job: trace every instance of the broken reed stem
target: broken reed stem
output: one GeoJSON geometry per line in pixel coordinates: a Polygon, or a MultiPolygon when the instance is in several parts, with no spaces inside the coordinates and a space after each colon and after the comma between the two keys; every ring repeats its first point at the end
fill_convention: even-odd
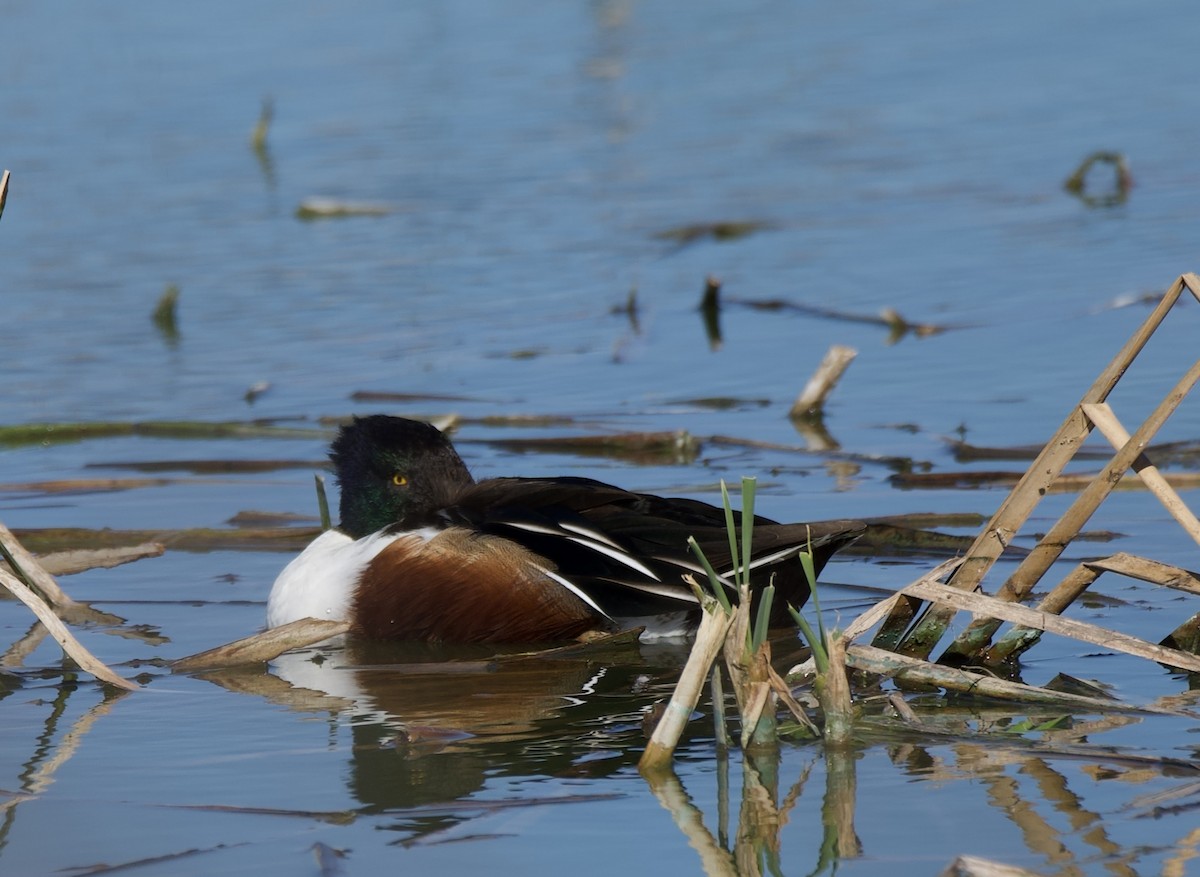
{"type": "Polygon", "coordinates": [[[64,650],[83,670],[112,685],[127,690],[136,690],[141,686],[118,675],[93,655],[74,637],[66,626],[53,612],[44,600],[32,589],[14,575],[0,570],[0,583],[31,610],[64,650]]]}
{"type": "Polygon", "coordinates": [[[323,620],[309,618],[298,620],[212,649],[176,660],[171,665],[172,672],[194,672],[269,661],[289,650],[309,646],[348,632],[349,622],[323,620]]]}
{"type": "Polygon", "coordinates": [[[673,752],[698,701],[710,669],[725,640],[732,616],[719,607],[715,600],[706,599],[703,614],[694,644],[680,678],[648,745],[638,762],[639,771],[645,775],[670,770],[673,752]]]}
{"type": "Polygon", "coordinates": [[[1030,628],[1049,632],[1110,650],[1145,658],[1189,672],[1200,672],[1200,657],[1187,653],[1146,642],[1134,636],[1007,601],[979,593],[962,591],[947,585],[919,581],[906,586],[901,593],[949,607],[955,610],[972,612],[979,618],[989,618],[998,626],[1005,621],[1030,628]]]}
{"type": "Polygon", "coordinates": [[[807,714],[803,707],[795,698],[786,682],[772,667],[768,666],[770,684],[780,702],[786,706],[800,725],[804,727],[815,738],[821,737],[821,731],[807,714]]]}
{"type": "Polygon", "coordinates": [[[814,688],[824,716],[823,736],[827,745],[844,746],[850,743],[853,727],[853,717],[850,687],[846,671],[846,644],[839,631],[832,631],[825,636],[824,640],[828,661],[824,672],[818,675],[814,688]]]}
{"type": "Polygon", "coordinates": [[[856,350],[850,347],[841,345],[833,345],[829,349],[821,363],[794,403],[789,413],[790,417],[800,419],[819,419],[823,412],[824,402],[857,354],[856,350]]]}
{"type": "Polygon", "coordinates": [[[10,172],[6,169],[0,177],[0,218],[2,215],[7,197],[10,177],[10,172]]]}
{"type": "Polygon", "coordinates": [[[904,682],[930,685],[975,696],[988,697],[1023,703],[1046,704],[1054,707],[1102,713],[1127,712],[1168,715],[1189,715],[1184,712],[1147,706],[1128,705],[1118,701],[1071,694],[1008,681],[992,676],[930,663],[926,661],[871,646],[851,644],[846,649],[846,663],[853,669],[904,682]]]}
{"type": "Polygon", "coordinates": [[[68,575],[99,568],[111,568],[141,559],[160,556],[165,553],[165,546],[157,542],[146,542],[138,545],[98,549],[85,549],[57,552],[39,557],[39,565],[50,575],[68,575]]]}
{"type": "Polygon", "coordinates": [[[58,610],[63,611],[75,608],[78,604],[62,590],[55,579],[46,571],[32,554],[26,550],[7,527],[0,523],[0,552],[12,568],[14,574],[41,595],[43,599],[58,610]]]}

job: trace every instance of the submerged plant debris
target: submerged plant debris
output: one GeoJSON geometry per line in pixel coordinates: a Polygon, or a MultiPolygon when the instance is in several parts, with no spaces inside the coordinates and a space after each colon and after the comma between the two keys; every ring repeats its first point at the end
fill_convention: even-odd
{"type": "Polygon", "coordinates": [[[170,344],[178,343],[180,335],[177,318],[178,302],[180,291],[178,286],[170,283],[164,290],[152,314],[152,320],[157,329],[170,344]]]}
{"type": "Polygon", "coordinates": [[[279,438],[317,438],[325,436],[324,432],[311,428],[279,425],[277,421],[94,421],[96,422],[35,423],[0,426],[0,445],[54,444],[131,435],[172,439],[279,438]]]}
{"type": "Polygon", "coordinates": [[[671,241],[681,246],[685,246],[706,238],[721,242],[737,240],[762,230],[770,229],[773,224],[766,221],[754,220],[744,221],[724,221],[696,223],[673,227],[656,233],[652,236],[657,239],[671,241]]]}
{"type": "Polygon", "coordinates": [[[1094,152],[1087,156],[1063,184],[1065,190],[1078,198],[1088,207],[1109,207],[1121,205],[1127,200],[1133,187],[1133,179],[1127,158],[1122,152],[1102,150],[1094,152]],[[1107,165],[1112,169],[1113,175],[1111,184],[1098,192],[1089,190],[1089,181],[1096,165],[1107,165]]]}
{"type": "Polygon", "coordinates": [[[303,221],[360,217],[381,217],[392,213],[393,209],[386,205],[376,203],[344,200],[326,197],[314,197],[303,200],[295,211],[296,217],[303,221]]]}

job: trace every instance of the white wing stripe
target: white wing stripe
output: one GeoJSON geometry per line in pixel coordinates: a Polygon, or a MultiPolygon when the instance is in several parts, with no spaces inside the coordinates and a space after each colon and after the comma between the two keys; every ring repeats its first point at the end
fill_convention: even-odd
{"type": "Polygon", "coordinates": [[[499,522],[506,526],[531,532],[544,534],[561,537],[563,534],[559,529],[527,522],[521,522],[509,520],[499,522]]]}
{"type": "MultiPolygon", "coordinates": [[[[665,558],[656,556],[654,559],[686,570],[698,575],[702,582],[707,582],[707,571],[699,563],[688,561],[678,558],[665,558]]],[[[718,578],[726,588],[735,593],[737,592],[738,588],[729,578],[730,572],[724,575],[718,574],[718,578]]]]}
{"type": "Polygon", "coordinates": [[[565,578],[544,567],[536,566],[538,570],[570,591],[578,597],[584,602],[606,618],[611,618],[608,614],[595,603],[592,598],[575,585],[565,578]]]}
{"type": "Polygon", "coordinates": [[[673,588],[668,585],[662,585],[650,583],[638,583],[621,580],[607,580],[614,584],[634,590],[695,605],[699,602],[690,590],[683,590],[677,587],[673,588]]]}
{"type": "Polygon", "coordinates": [[[661,580],[650,569],[627,553],[618,549],[611,548],[604,544],[593,542],[577,536],[566,537],[571,541],[610,557],[656,581],[661,580]]]}
{"type": "Polygon", "coordinates": [[[620,550],[621,546],[599,531],[570,522],[561,522],[560,526],[565,530],[572,532],[598,542],[601,542],[614,548],[620,550]]]}
{"type": "MultiPolygon", "coordinates": [[[[794,554],[798,555],[802,548],[794,545],[769,555],[765,555],[752,559],[749,565],[750,569],[755,569],[761,566],[769,564],[785,558],[790,554],[794,554]]],[[[722,574],[727,577],[733,576],[736,572],[738,568],[731,568],[726,572],[722,574]]]]}

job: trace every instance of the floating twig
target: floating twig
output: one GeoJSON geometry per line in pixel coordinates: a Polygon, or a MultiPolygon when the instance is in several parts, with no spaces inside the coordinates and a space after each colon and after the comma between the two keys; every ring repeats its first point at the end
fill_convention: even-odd
{"type": "Polygon", "coordinates": [[[429,401],[440,402],[475,402],[486,401],[476,397],[446,394],[378,391],[362,390],[351,393],[350,398],[357,402],[386,402],[390,403],[399,402],[429,401]]]}
{"type": "Polygon", "coordinates": [[[656,233],[652,236],[657,239],[673,241],[680,246],[685,246],[707,237],[717,241],[728,241],[735,240],[761,230],[772,227],[769,222],[752,220],[750,221],[723,221],[689,224],[670,228],[656,233]]]}
{"type": "MultiPolygon", "coordinates": [[[[1024,475],[1022,471],[973,471],[926,473],[904,472],[889,476],[890,483],[900,489],[969,489],[983,487],[1010,487],[1016,485],[1024,475]]],[[[1046,493],[1075,493],[1083,491],[1095,480],[1097,473],[1093,472],[1061,474],[1046,488],[1046,493]]],[[[1160,473],[1161,482],[1181,490],[1190,490],[1200,487],[1200,473],[1180,472],[1160,473]]],[[[1129,473],[1113,481],[1113,490],[1149,490],[1144,478],[1129,473]]]]}
{"type": "Polygon", "coordinates": [[[926,337],[939,334],[950,329],[962,327],[942,324],[922,323],[913,323],[902,317],[895,309],[888,307],[882,309],[878,315],[858,314],[781,298],[772,299],[733,299],[732,302],[758,310],[776,311],[781,310],[789,310],[808,315],[828,319],[881,326],[890,329],[888,343],[894,343],[910,333],[917,337],[926,337]]]}
{"type": "Polygon", "coordinates": [[[199,653],[178,659],[170,664],[173,672],[194,672],[269,661],[290,650],[305,647],[347,633],[350,627],[349,622],[320,620],[309,618],[296,621],[199,653]]]}
{"type": "Polygon", "coordinates": [[[1136,637],[1077,620],[1064,618],[1051,612],[1037,610],[1018,603],[1002,600],[979,593],[969,592],[938,583],[917,582],[905,587],[901,593],[954,608],[1035,629],[1060,635],[1115,651],[1147,659],[1193,673],[1200,672],[1200,657],[1147,642],[1136,637]]]}
{"type": "Polygon", "coordinates": [[[374,217],[385,216],[391,213],[392,209],[386,205],[366,202],[344,201],[340,199],[315,197],[303,200],[296,210],[296,218],[304,220],[356,217],[374,217]]]}
{"type": "Polygon", "coordinates": [[[97,568],[111,568],[138,560],[162,555],[166,549],[161,543],[149,542],[132,546],[92,550],[76,550],[53,553],[39,558],[41,567],[52,575],[70,575],[97,568]]]}
{"type": "Polygon", "coordinates": [[[274,438],[327,438],[327,433],[320,429],[280,426],[268,421],[98,421],[94,422],[35,423],[0,426],[0,445],[50,444],[133,435],[148,437],[177,439],[274,438]]]}
{"type": "Polygon", "coordinates": [[[701,442],[687,432],[679,431],[622,433],[602,435],[480,440],[490,446],[517,452],[533,451],[555,453],[569,453],[582,456],[598,456],[615,457],[636,462],[669,463],[687,463],[695,459],[700,450],[701,442]]]}
{"type": "Polygon", "coordinates": [[[43,553],[80,548],[96,549],[132,546],[152,542],[159,543],[169,550],[194,551],[204,552],[218,550],[299,551],[321,532],[317,527],[231,528],[197,528],[178,530],[127,530],[68,528],[22,529],[15,534],[26,544],[43,553]]]}
{"type": "Polygon", "coordinates": [[[1055,691],[1001,679],[992,675],[939,665],[871,646],[852,644],[847,647],[847,664],[857,670],[910,683],[934,686],[975,696],[988,697],[1024,703],[1044,704],[1071,710],[1106,714],[1114,711],[1182,716],[1191,715],[1185,711],[1127,704],[1104,698],[1095,698],[1055,691]]]}
{"type": "MultiPolygon", "coordinates": [[[[138,471],[143,473],[183,471],[198,475],[264,473],[293,469],[321,469],[330,465],[327,460],[273,459],[221,459],[154,460],[140,461],[109,461],[84,464],[84,469],[112,469],[138,471]]],[[[69,488],[75,482],[70,479],[57,482],[40,482],[40,484],[63,484],[69,488]]],[[[14,489],[20,486],[4,485],[0,489],[14,489]]]]}

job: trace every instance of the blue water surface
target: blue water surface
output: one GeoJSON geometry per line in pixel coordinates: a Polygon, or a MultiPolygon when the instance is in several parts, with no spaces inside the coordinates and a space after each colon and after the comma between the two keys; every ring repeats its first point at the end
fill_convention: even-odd
{"type": "MultiPolygon", "coordinates": [[[[1196,267],[1199,103],[1190,39],[1200,11],[1184,2],[818,4],[636,2],[354,3],[7,5],[0,68],[0,166],[13,174],[1,225],[3,424],[265,418],[310,430],[293,439],[168,439],[140,436],[0,445],[0,520],[12,528],[221,529],[241,510],[314,514],[312,479],[331,433],[321,418],[371,412],[463,416],[456,438],[477,476],[567,473],[714,501],[717,479],[760,476],[759,511],[788,519],[995,511],[1006,489],[897,490],[897,458],[919,471],[1024,470],[1024,461],[955,462],[948,438],[985,446],[1041,445],[1150,310],[1140,300],[1196,267]],[[681,429],[705,441],[691,462],[512,452],[494,439],[681,429]],[[842,454],[772,450],[806,443],[785,414],[830,344],[852,345],[859,355],[829,400],[823,424],[842,454]],[[131,461],[298,460],[296,467],[256,474],[192,475],[183,467],[140,489],[46,491],[44,481],[132,476],[131,461]],[[1063,191],[1063,181],[1094,150],[1123,152],[1135,184],[1120,203],[1094,204],[1063,191]],[[313,197],[376,205],[387,215],[301,221],[296,208],[313,197]],[[680,241],[662,233],[724,221],[759,224],[744,237],[680,241]],[[707,336],[697,303],[709,275],[723,283],[719,344],[707,336]],[[150,315],[168,283],[178,285],[177,337],[157,328],[150,315]],[[874,319],[885,308],[944,332],[895,338],[874,319]],[[511,415],[573,417],[567,425],[494,427],[480,418],[511,415]],[[263,153],[249,139],[264,100],[275,110],[263,153]],[[455,397],[355,402],[357,390],[455,397]],[[749,447],[707,441],[716,435],[767,444],[749,447]]],[[[329,671],[339,701],[306,701],[261,683],[171,675],[147,659],[180,657],[255,632],[283,551],[170,551],[162,558],[66,578],[69,591],[165,642],[80,630],[87,646],[147,688],[109,703],[89,677],[68,682],[53,642],[13,657],[0,708],[0,865],[9,874],[94,873],[88,867],[139,863],[137,873],[481,873],[699,873],[697,851],[637,771],[641,711],[669,691],[679,656],[641,653],[553,669],[509,693],[496,675],[414,692],[363,671],[329,671]],[[465,734],[415,749],[394,737],[403,722],[465,734]]],[[[858,856],[844,855],[837,868],[854,873],[933,874],[964,852],[1047,872],[1160,871],[1187,856],[1188,811],[1154,811],[1161,801],[1191,804],[1192,729],[1184,719],[1100,717],[1075,736],[1182,763],[1176,778],[1152,761],[1145,771],[968,742],[871,738],[856,755],[858,856]]],[[[822,802],[842,788],[818,744],[784,746],[776,800],[792,802],[777,836],[783,873],[809,873],[822,861],[822,802]]],[[[1117,494],[1090,525],[1123,534],[1115,543],[1074,546],[1062,574],[1083,556],[1125,550],[1195,569],[1196,546],[1147,492],[1117,494]]],[[[1197,302],[1183,301],[1113,396],[1114,408],[1132,430],[1195,360],[1197,302]]],[[[1060,672],[1103,679],[1134,703],[1187,689],[1177,676],[1079,643],[1049,640],[1029,654],[1027,677],[1041,683],[1060,672]]],[[[1188,597],[1121,580],[1079,617],[1156,640],[1196,610],[1188,597]]],[[[828,610],[843,619],[927,570],[936,560],[849,557],[830,564],[828,610]]],[[[706,724],[686,744],[677,773],[715,836],[720,764],[706,724]]],[[[1020,538],[1027,547],[1075,498],[1049,497],[1020,538]]],[[[1200,418],[1186,402],[1159,438],[1196,441],[1200,418]]],[[[14,643],[32,624],[22,606],[2,604],[0,627],[14,643]]],[[[1087,181],[1093,201],[1112,190],[1112,168],[1097,166],[1087,181]]],[[[736,828],[744,761],[735,751],[729,768],[736,828]]],[[[980,707],[976,729],[1005,721],[980,707]]]]}

